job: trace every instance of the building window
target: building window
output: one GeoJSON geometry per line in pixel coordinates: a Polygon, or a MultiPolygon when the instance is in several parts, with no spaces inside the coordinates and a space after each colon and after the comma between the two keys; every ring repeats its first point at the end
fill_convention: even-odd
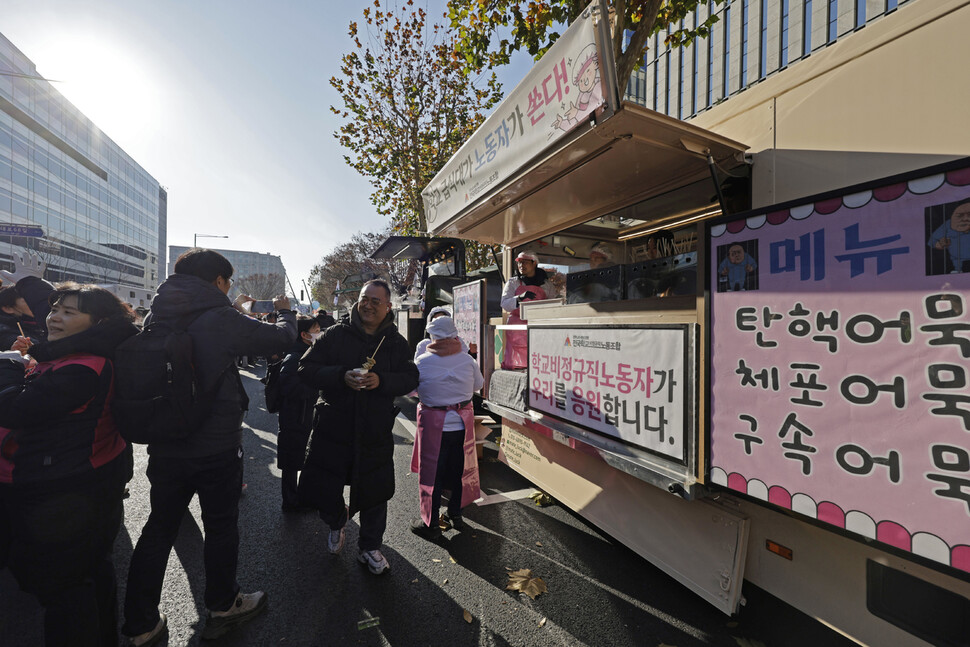
{"type": "MultiPolygon", "coordinates": [[[[714,59],[714,36],[712,31],[707,38],[708,58],[707,60],[708,70],[707,97],[706,106],[710,107],[713,103],[714,59]]],[[[708,0],[708,16],[712,15],[714,10],[713,0],[708,0]]]]}
{"type": "Polygon", "coordinates": [[[780,45],[780,67],[785,67],[788,63],[789,31],[789,0],[782,0],[781,5],[781,22],[780,45]]]}
{"type": "Polygon", "coordinates": [[[663,113],[668,116],[671,114],[670,107],[670,86],[671,64],[672,51],[668,46],[664,53],[665,59],[664,66],[665,64],[664,93],[664,108],[663,113]]]}
{"type": "Polygon", "coordinates": [[[759,79],[765,78],[767,72],[767,15],[768,13],[767,0],[761,0],[760,27],[759,56],[759,79]]]}
{"type": "Polygon", "coordinates": [[[728,4],[725,6],[724,13],[723,63],[723,88],[722,97],[727,97],[729,93],[730,54],[730,30],[731,8],[730,0],[728,0],[728,4]]]}
{"type": "Polygon", "coordinates": [[[838,33],[838,0],[828,0],[828,21],[827,42],[831,42],[837,39],[838,33]]]}
{"type": "Polygon", "coordinates": [[[812,4],[813,0],[805,0],[803,7],[803,23],[804,27],[803,40],[803,56],[809,55],[812,49],[812,4]]]}
{"type": "Polygon", "coordinates": [[[866,8],[867,0],[856,0],[856,15],[855,26],[859,27],[863,26],[866,22],[866,8]]]}
{"type": "MultiPolygon", "coordinates": [[[[678,119],[683,119],[683,113],[685,105],[684,89],[685,67],[685,47],[678,47],[679,70],[677,100],[677,115],[678,119]]],[[[684,25],[683,20],[681,20],[680,29],[683,29],[684,25]]]]}
{"type": "MultiPolygon", "coordinates": [[[[698,75],[697,59],[698,57],[698,49],[696,41],[692,45],[690,50],[691,58],[691,76],[692,82],[690,103],[689,110],[691,115],[695,114],[698,110],[697,99],[698,75]]],[[[698,25],[698,18],[696,7],[693,14],[693,28],[696,32],[698,25]]]]}
{"type": "Polygon", "coordinates": [[[741,5],[741,41],[740,45],[741,49],[740,56],[741,65],[739,89],[746,87],[747,83],[748,57],[748,33],[749,11],[749,0],[742,0],[741,5]]]}

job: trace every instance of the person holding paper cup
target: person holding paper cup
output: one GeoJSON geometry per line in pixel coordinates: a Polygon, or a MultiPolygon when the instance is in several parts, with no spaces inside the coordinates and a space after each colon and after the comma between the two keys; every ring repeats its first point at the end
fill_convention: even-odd
{"type": "Polygon", "coordinates": [[[418,385],[418,375],[407,340],[398,333],[391,310],[390,289],[386,281],[374,280],[364,285],[349,317],[326,330],[301,359],[298,374],[303,382],[320,391],[310,445],[298,487],[301,504],[315,506],[329,529],[327,548],[331,554],[337,555],[344,545],[346,522],[360,511],[359,562],[373,574],[379,575],[390,567],[380,550],[387,521],[387,504],[395,490],[393,425],[396,415],[393,398],[412,392],[418,385]],[[348,483],[351,487],[349,507],[344,500],[343,490],[348,483]]]}

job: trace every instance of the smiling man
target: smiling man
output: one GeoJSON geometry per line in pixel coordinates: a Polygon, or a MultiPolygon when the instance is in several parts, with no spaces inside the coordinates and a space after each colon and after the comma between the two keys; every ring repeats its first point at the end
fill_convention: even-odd
{"type": "Polygon", "coordinates": [[[301,360],[298,373],[303,382],[320,391],[310,448],[299,483],[300,502],[315,506],[329,529],[327,548],[331,554],[338,554],[345,543],[345,524],[356,512],[360,512],[359,552],[357,560],[376,576],[390,567],[380,550],[387,519],[387,502],[395,492],[393,454],[394,398],[411,392],[418,386],[418,372],[413,362],[409,345],[394,325],[388,283],[374,279],[364,285],[349,317],[326,330],[301,360]],[[343,491],[346,484],[351,485],[349,506],[344,502],[343,491]]]}

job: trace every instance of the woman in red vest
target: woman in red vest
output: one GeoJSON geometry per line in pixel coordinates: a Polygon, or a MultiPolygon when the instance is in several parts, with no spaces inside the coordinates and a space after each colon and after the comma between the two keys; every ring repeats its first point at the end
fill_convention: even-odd
{"type": "Polygon", "coordinates": [[[116,581],[111,551],[123,517],[122,495],[131,471],[131,454],[116,428],[110,410],[113,387],[113,350],[136,331],[132,309],[103,288],[70,283],[60,285],[49,295],[48,340],[26,348],[30,341],[21,338],[13,348],[23,348],[38,362],[34,364],[15,350],[0,354],[0,562],[5,560],[23,590],[35,595],[45,609],[45,645],[99,646],[118,645],[116,581]]]}

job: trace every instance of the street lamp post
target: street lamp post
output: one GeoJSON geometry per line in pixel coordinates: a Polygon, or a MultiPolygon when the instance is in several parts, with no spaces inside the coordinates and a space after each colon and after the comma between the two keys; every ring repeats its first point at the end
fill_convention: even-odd
{"type": "Polygon", "coordinates": [[[229,238],[229,235],[216,235],[198,234],[194,234],[193,247],[197,247],[197,238],[199,237],[220,238],[229,238]]]}

